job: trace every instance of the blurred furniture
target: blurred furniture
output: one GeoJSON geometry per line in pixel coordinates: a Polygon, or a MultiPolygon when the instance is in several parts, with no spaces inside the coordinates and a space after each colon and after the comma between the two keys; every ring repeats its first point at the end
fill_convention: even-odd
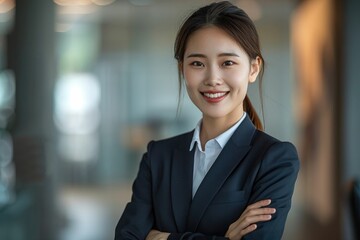
{"type": "Polygon", "coordinates": [[[350,198],[350,209],[351,215],[353,222],[353,226],[354,232],[356,239],[360,239],[360,227],[359,229],[360,223],[360,180],[358,179],[354,181],[353,181],[351,185],[350,198]]]}

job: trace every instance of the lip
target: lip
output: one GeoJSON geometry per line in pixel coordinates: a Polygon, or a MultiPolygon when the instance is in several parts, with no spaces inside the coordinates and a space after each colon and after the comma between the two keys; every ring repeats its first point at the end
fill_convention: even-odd
{"type": "Polygon", "coordinates": [[[206,101],[210,103],[217,103],[223,100],[228,95],[229,91],[204,91],[200,93],[206,101]],[[219,96],[216,96],[217,95],[219,96]]]}

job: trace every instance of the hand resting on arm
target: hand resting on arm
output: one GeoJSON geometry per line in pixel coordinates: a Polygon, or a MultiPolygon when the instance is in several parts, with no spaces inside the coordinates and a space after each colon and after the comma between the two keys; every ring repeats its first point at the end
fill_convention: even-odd
{"type": "MultiPolygon", "coordinates": [[[[277,211],[273,208],[266,207],[271,203],[271,200],[262,200],[248,206],[239,218],[239,219],[230,225],[224,237],[231,240],[240,240],[244,236],[249,233],[255,230],[257,226],[256,223],[259,222],[267,221],[271,220],[271,214],[273,214],[277,211]]],[[[171,233],[161,232],[154,229],[149,232],[145,240],[166,240],[171,233]]],[[[200,235],[193,236],[189,234],[189,237],[194,240],[199,239],[213,239],[213,236],[203,236],[205,235],[199,236],[200,235]]]]}

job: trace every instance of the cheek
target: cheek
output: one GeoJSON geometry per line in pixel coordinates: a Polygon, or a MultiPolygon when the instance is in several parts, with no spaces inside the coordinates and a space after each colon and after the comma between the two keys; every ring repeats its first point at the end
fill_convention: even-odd
{"type": "Polygon", "coordinates": [[[226,76],[227,82],[227,83],[230,87],[239,91],[245,91],[247,90],[249,78],[247,74],[243,72],[239,71],[237,72],[233,72],[229,74],[226,76]]]}
{"type": "Polygon", "coordinates": [[[197,84],[196,86],[193,82],[185,81],[186,86],[186,90],[188,94],[188,96],[192,99],[196,96],[198,92],[198,89],[197,84]]]}
{"type": "Polygon", "coordinates": [[[200,81],[201,77],[193,71],[184,71],[184,77],[185,83],[188,89],[189,88],[193,88],[198,87],[198,85],[200,81]]]}

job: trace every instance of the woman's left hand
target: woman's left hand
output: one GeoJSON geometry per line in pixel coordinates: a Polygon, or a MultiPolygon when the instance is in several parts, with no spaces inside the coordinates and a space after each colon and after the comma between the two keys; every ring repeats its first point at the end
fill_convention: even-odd
{"type": "Polygon", "coordinates": [[[262,200],[248,206],[245,210],[241,215],[239,219],[230,225],[227,232],[225,236],[231,240],[240,240],[244,236],[249,233],[253,231],[258,227],[256,223],[265,221],[269,221],[276,210],[275,208],[271,208],[267,207],[271,202],[270,198],[266,200],[262,200]]]}
{"type": "Polygon", "coordinates": [[[171,233],[161,232],[157,230],[151,230],[148,235],[147,234],[146,240],[166,240],[170,234],[171,233]]]}

